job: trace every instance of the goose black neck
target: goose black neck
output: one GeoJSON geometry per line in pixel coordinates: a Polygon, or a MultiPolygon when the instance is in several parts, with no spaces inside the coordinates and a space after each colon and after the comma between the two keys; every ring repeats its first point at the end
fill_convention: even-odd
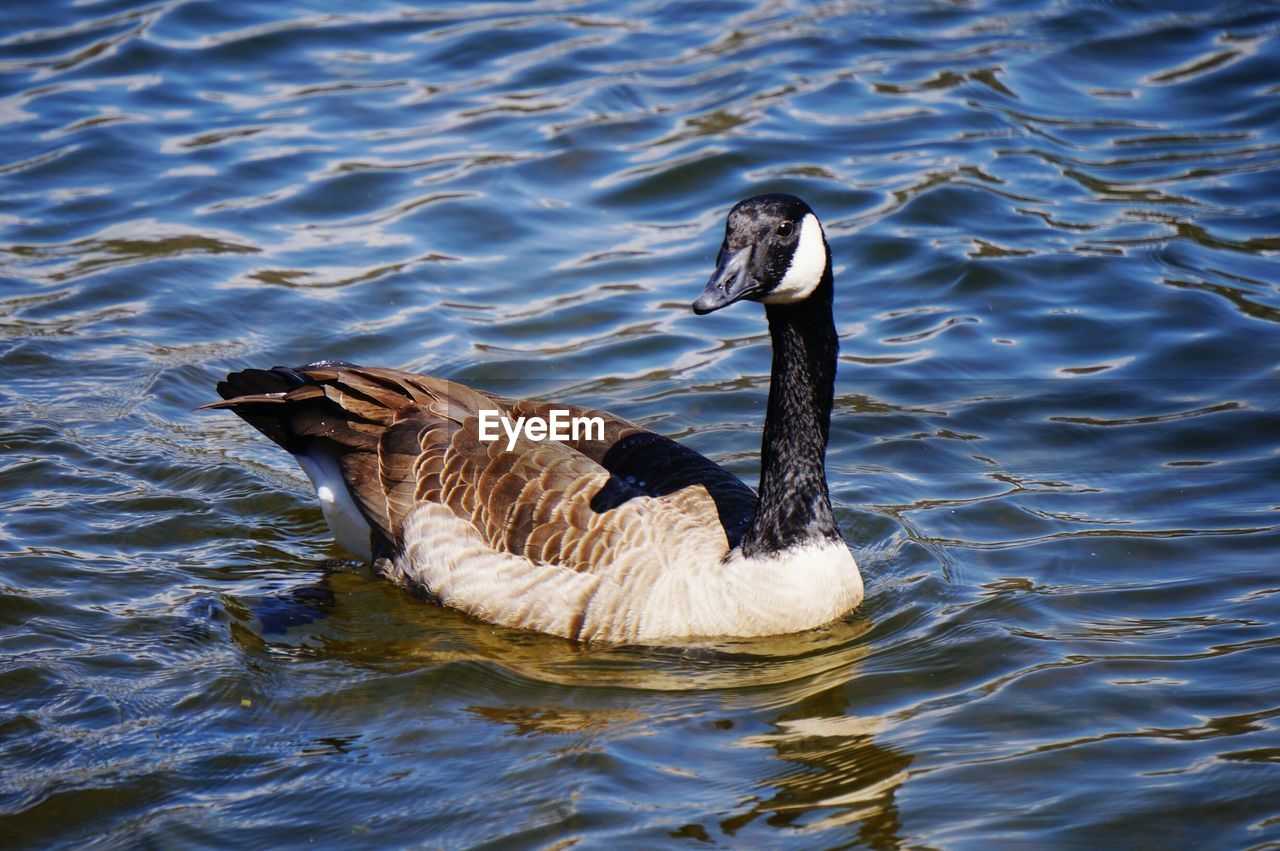
{"type": "Polygon", "coordinates": [[[829,267],[817,289],[800,304],[766,305],[773,349],[772,375],[761,452],[762,465],[757,513],[741,544],[744,556],[766,555],[814,541],[841,540],[831,507],[825,472],[825,452],[828,441],[839,343],[832,314],[832,276],[829,267]]]}

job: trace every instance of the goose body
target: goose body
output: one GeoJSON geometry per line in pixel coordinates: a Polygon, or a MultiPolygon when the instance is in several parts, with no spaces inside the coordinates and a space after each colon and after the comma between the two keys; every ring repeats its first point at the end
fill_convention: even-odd
{"type": "Polygon", "coordinates": [[[832,621],[858,605],[864,595],[861,576],[832,516],[824,471],[837,343],[832,317],[830,253],[816,217],[798,197],[770,194],[742,201],[731,211],[715,274],[693,307],[700,315],[746,298],[765,303],[774,345],[774,365],[763,441],[760,495],[699,453],[606,412],[572,405],[498,396],[436,377],[334,361],[233,373],[217,386],[223,400],[207,407],[229,408],[295,456],[314,486],[329,528],[343,547],[369,561],[380,575],[485,621],[581,640],[648,644],[695,637],[757,636],[800,631],[832,621]],[[493,439],[483,420],[551,419],[555,412],[603,426],[541,440],[529,430],[493,439]]]}

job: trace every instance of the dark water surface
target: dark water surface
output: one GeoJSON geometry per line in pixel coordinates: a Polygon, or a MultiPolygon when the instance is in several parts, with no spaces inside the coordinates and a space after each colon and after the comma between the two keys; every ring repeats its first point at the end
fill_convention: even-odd
{"type": "Polygon", "coordinates": [[[1084,846],[1278,847],[1280,826],[1280,5],[1259,3],[989,2],[356,4],[49,0],[5,5],[0,44],[0,845],[132,846],[873,847],[1084,846]],[[483,625],[326,562],[341,556],[292,461],[231,415],[193,412],[227,369],[333,357],[424,370],[506,392],[547,393],[611,408],[708,453],[754,483],[770,355],[763,314],[749,304],[701,319],[687,309],[709,273],[729,205],[766,189],[798,192],[823,216],[835,255],[842,358],[829,467],[839,520],[867,578],[868,601],[840,624],[795,637],[666,650],[590,647],[483,625]]]}

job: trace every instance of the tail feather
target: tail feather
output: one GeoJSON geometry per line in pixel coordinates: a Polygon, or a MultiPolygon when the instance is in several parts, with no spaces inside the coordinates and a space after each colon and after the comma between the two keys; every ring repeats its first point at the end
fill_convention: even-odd
{"type": "Polygon", "coordinates": [[[373,533],[372,553],[388,553],[397,546],[403,517],[413,508],[414,491],[412,443],[421,428],[421,423],[397,428],[398,421],[418,406],[436,402],[446,383],[424,377],[420,380],[439,383],[440,387],[411,385],[411,374],[366,368],[340,361],[320,361],[295,368],[247,369],[230,374],[216,386],[222,399],[201,408],[230,410],[298,459],[316,487],[329,524],[339,541],[355,553],[369,553],[371,548],[359,542],[361,524],[353,522],[355,509],[373,533]],[[386,452],[380,446],[386,440],[386,452]]]}

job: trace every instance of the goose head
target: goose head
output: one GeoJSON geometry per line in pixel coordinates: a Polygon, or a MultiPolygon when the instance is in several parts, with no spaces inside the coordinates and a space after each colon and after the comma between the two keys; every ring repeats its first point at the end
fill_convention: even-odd
{"type": "Polygon", "coordinates": [[[800,198],[785,194],[765,194],[741,201],[729,212],[724,240],[719,252],[716,269],[707,285],[692,307],[696,314],[703,315],[745,299],[772,305],[799,304],[813,295],[829,272],[830,252],[820,223],[810,207],[800,198]]]}

